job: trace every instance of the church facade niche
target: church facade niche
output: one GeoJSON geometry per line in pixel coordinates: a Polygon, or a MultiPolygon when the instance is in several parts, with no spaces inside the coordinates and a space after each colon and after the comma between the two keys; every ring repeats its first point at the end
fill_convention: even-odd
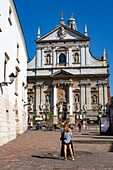
{"type": "Polygon", "coordinates": [[[72,50],[73,54],[73,64],[79,64],[80,62],[80,49],[79,48],[75,48],[72,50]]]}
{"type": "Polygon", "coordinates": [[[50,49],[47,49],[44,51],[45,55],[45,63],[44,61],[45,65],[49,65],[52,64],[52,51],[50,49]]]}

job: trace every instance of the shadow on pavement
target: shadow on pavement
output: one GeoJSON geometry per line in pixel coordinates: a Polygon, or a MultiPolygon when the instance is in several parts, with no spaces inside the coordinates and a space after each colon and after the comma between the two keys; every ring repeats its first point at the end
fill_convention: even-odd
{"type": "MultiPolygon", "coordinates": [[[[61,156],[59,152],[46,152],[48,153],[43,153],[36,155],[31,155],[31,157],[41,159],[49,159],[60,160],[64,160],[64,157],[61,156]]],[[[90,156],[93,154],[91,152],[81,151],[77,151],[75,152],[74,153],[75,157],[78,158],[83,157],[90,156]]],[[[69,155],[68,159],[71,159],[69,155]]]]}
{"type": "Polygon", "coordinates": [[[59,160],[63,160],[63,158],[59,157],[55,157],[45,156],[41,155],[43,156],[35,155],[31,155],[31,157],[42,159],[52,159],[59,160]]]}

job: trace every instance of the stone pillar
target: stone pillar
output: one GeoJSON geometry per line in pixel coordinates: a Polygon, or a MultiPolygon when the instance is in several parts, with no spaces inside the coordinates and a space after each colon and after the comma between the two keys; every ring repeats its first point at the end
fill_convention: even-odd
{"type": "Polygon", "coordinates": [[[69,85],[69,99],[70,111],[70,115],[72,115],[72,105],[73,103],[72,98],[73,100],[72,93],[72,85],[69,85]]]}
{"type": "Polygon", "coordinates": [[[45,55],[44,53],[44,49],[42,47],[41,54],[41,66],[43,67],[45,63],[45,59],[44,55],[45,55]]]}
{"type": "Polygon", "coordinates": [[[37,113],[36,106],[36,85],[33,86],[34,90],[34,106],[33,110],[34,114],[33,112],[34,116],[36,116],[36,111],[37,113]]]}
{"type": "Polygon", "coordinates": [[[36,53],[37,57],[35,61],[35,67],[40,67],[41,65],[41,48],[37,48],[37,55],[36,53]],[[38,59],[38,63],[37,61],[38,59]]]}
{"type": "Polygon", "coordinates": [[[66,60],[66,65],[69,66],[69,50],[67,51],[66,60]]]}
{"type": "Polygon", "coordinates": [[[71,64],[72,58],[72,53],[70,47],[68,50],[68,56],[70,57],[71,55],[71,59],[69,58],[68,62],[68,66],[72,65],[71,64]]]}
{"type": "Polygon", "coordinates": [[[52,65],[54,66],[56,64],[54,52],[54,48],[52,48],[52,65]]]}
{"type": "Polygon", "coordinates": [[[58,52],[56,52],[56,67],[59,63],[59,61],[58,52]]]}
{"type": "Polygon", "coordinates": [[[84,46],[85,45],[81,46],[81,65],[85,65],[85,50],[84,46]]]}
{"type": "Polygon", "coordinates": [[[57,124],[57,115],[56,104],[57,96],[57,92],[56,85],[54,85],[53,90],[53,104],[54,108],[53,119],[53,123],[56,124],[57,124]]]}
{"type": "Polygon", "coordinates": [[[54,111],[54,116],[56,116],[56,105],[57,93],[56,85],[54,85],[53,91],[54,91],[53,95],[53,99],[54,111]]]}

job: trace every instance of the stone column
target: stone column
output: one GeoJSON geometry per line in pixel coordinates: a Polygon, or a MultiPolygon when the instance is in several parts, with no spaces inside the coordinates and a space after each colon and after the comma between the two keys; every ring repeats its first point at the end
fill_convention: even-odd
{"type": "Polygon", "coordinates": [[[55,48],[53,46],[52,51],[52,65],[55,66],[56,66],[57,60],[56,62],[57,56],[56,58],[55,48]]]}
{"type": "Polygon", "coordinates": [[[66,65],[69,66],[69,51],[68,49],[66,56],[66,65]]]}
{"type": "Polygon", "coordinates": [[[69,99],[70,111],[70,115],[72,115],[72,105],[73,103],[72,98],[73,100],[72,93],[72,85],[69,85],[69,99]]]}
{"type": "Polygon", "coordinates": [[[81,65],[85,65],[85,50],[84,46],[85,45],[81,46],[81,65]]]}
{"type": "Polygon", "coordinates": [[[35,63],[35,67],[40,67],[41,65],[41,48],[37,48],[37,51],[35,63]]]}
{"type": "Polygon", "coordinates": [[[33,113],[35,117],[37,112],[36,107],[36,85],[33,86],[34,90],[34,105],[33,112],[35,113],[33,113]]]}
{"type": "Polygon", "coordinates": [[[53,101],[54,111],[54,115],[55,117],[57,113],[56,112],[56,105],[57,93],[56,85],[54,85],[53,90],[53,101]]]}
{"type": "Polygon", "coordinates": [[[58,63],[58,53],[57,51],[55,57],[56,55],[56,67],[58,63]]]}
{"type": "Polygon", "coordinates": [[[54,85],[53,90],[53,104],[54,108],[53,119],[53,123],[55,124],[59,123],[57,121],[57,115],[56,104],[57,96],[57,92],[56,85],[54,85]]]}
{"type": "Polygon", "coordinates": [[[41,67],[43,67],[45,63],[45,59],[44,54],[45,56],[44,52],[44,48],[42,48],[41,51],[41,67]]]}
{"type": "Polygon", "coordinates": [[[70,57],[71,56],[71,58],[69,58],[69,59],[68,62],[68,66],[70,66],[72,61],[72,54],[70,47],[68,50],[68,56],[70,57]]]}

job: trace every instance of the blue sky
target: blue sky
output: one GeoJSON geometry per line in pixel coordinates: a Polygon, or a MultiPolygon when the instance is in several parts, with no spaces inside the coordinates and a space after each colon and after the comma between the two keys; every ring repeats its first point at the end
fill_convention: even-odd
{"type": "Polygon", "coordinates": [[[84,33],[84,28],[85,24],[87,25],[88,29],[88,35],[91,39],[90,44],[90,49],[93,56],[102,56],[104,48],[106,48],[109,62],[110,62],[110,69],[109,67],[110,75],[111,96],[113,96],[113,63],[113,0],[14,0],[15,2],[18,13],[23,30],[26,41],[29,57],[32,58],[36,52],[36,48],[35,41],[37,37],[37,33],[38,27],[40,27],[41,33],[42,36],[51,30],[57,26],[55,25],[59,25],[60,21],[61,11],[64,11],[64,17],[65,23],[66,25],[71,13],[73,13],[77,23],[77,27],[79,32],[84,33]]]}

